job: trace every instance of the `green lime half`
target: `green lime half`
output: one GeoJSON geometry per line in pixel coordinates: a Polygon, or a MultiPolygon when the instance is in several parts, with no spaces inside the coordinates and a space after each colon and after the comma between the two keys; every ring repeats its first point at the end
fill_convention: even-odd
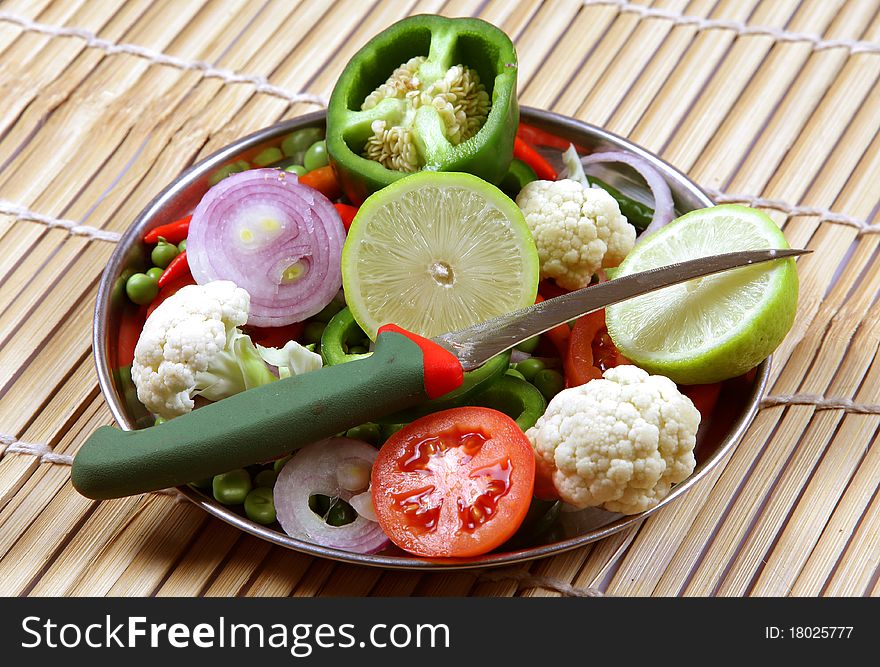
{"type": "Polygon", "coordinates": [[[399,180],[368,197],[352,222],[342,254],[342,276],[347,305],[361,328],[374,340],[379,326],[390,322],[428,338],[456,330],[535,303],[539,273],[538,257],[532,236],[517,205],[496,187],[469,173],[422,171],[399,180]]]}
{"type": "MultiPolygon", "coordinates": [[[[741,375],[765,359],[783,340],[794,320],[798,295],[798,279],[794,258],[789,258],[736,269],[670,287],[607,307],[606,318],[609,334],[622,354],[649,372],[664,375],[681,384],[709,383],[741,375]]],[[[789,248],[788,243],[776,223],[761,211],[738,205],[721,205],[688,213],[637,244],[621,265],[615,278],[661,266],[713,254],[764,248],[789,248]]]]}

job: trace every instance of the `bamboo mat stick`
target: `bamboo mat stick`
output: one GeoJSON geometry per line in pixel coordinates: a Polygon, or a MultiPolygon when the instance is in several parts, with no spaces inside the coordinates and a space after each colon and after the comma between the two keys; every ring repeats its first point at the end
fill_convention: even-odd
{"type": "MultiPolygon", "coordinates": [[[[585,118],[585,120],[598,122],[605,127],[623,136],[628,136],[643,115],[648,106],[660,93],[668,78],[672,75],[680,59],[697,37],[698,31],[691,25],[676,25],[671,29],[660,48],[650,62],[640,73],[636,81],[626,92],[626,101],[613,108],[601,111],[599,116],[585,118]]],[[[715,0],[693,0],[687,7],[688,14],[696,16],[708,16],[718,4],[715,0]]]]}
{"type": "MultiPolygon", "coordinates": [[[[209,518],[200,508],[185,502],[172,502],[169,510],[159,520],[152,511],[143,511],[138,517],[143,519],[144,528],[129,523],[120,534],[126,541],[125,550],[120,550],[118,563],[126,569],[116,578],[102,575],[101,579],[111,585],[106,595],[126,597],[141,597],[151,595],[159,586],[170,569],[174,568],[188,545],[203,529],[209,518]]],[[[89,577],[91,568],[98,568],[106,559],[111,566],[117,559],[103,558],[103,554],[83,574],[83,578],[89,577]]],[[[75,594],[94,595],[95,586],[84,583],[75,590],[75,594]]],[[[150,505],[148,510],[156,506],[150,505]]]]}
{"type": "MultiPolygon", "coordinates": [[[[84,43],[80,40],[55,38],[45,35],[30,32],[22,34],[20,38],[0,55],[0,74],[9,84],[7,103],[0,113],[0,130],[5,130],[38,95],[62,73],[84,48],[84,43]]],[[[52,7],[63,7],[69,10],[58,16],[46,16],[45,20],[51,23],[76,25],[93,32],[99,32],[114,16],[122,3],[89,3],[76,7],[76,3],[54,3],[52,7]],[[69,11],[75,7],[77,11],[69,11]]]]}
{"type": "MultiPolygon", "coordinates": [[[[68,479],[69,471],[64,467],[44,463],[31,473],[4,504],[0,514],[0,520],[4,528],[0,536],[0,564],[19,539],[52,501],[55,496],[68,479]]],[[[75,422],[56,445],[56,449],[63,452],[86,429],[95,426],[101,419],[99,399],[94,399],[88,409],[84,410],[75,422]]],[[[33,461],[33,457],[13,454],[6,454],[0,462],[4,467],[13,466],[19,461],[33,461]]]]}
{"type": "MultiPolygon", "coordinates": [[[[692,168],[732,109],[743,97],[752,77],[766,60],[776,43],[772,37],[757,35],[738,36],[720,63],[718,69],[700,92],[691,110],[671,139],[662,149],[665,158],[686,172],[692,168]]],[[[759,25],[785,25],[792,17],[800,4],[798,0],[787,0],[758,4],[749,20],[759,25]]]]}
{"type": "Polygon", "coordinates": [[[382,570],[376,568],[345,564],[336,564],[332,574],[318,594],[322,597],[330,597],[351,596],[360,597],[367,596],[382,576],[382,570]]]}
{"type": "MultiPolygon", "coordinates": [[[[95,510],[86,516],[76,533],[63,549],[53,555],[45,571],[32,582],[33,586],[26,594],[36,596],[58,596],[69,595],[71,590],[78,584],[80,574],[108,544],[112,544],[114,536],[141,513],[145,507],[156,502],[164,502],[164,498],[153,494],[97,503],[95,510]]],[[[67,502],[80,495],[68,484],[59,491],[58,498],[67,502]]]]}
{"type": "Polygon", "coordinates": [[[876,585],[876,574],[880,558],[880,548],[877,541],[877,536],[880,531],[880,495],[875,493],[873,500],[858,526],[847,549],[822,594],[829,596],[861,596],[871,592],[868,587],[876,585]]]}
{"type": "MultiPolygon", "coordinates": [[[[69,381],[64,383],[55,393],[24,432],[19,439],[24,442],[47,443],[57,454],[64,454],[65,450],[70,451],[72,447],[69,435],[84,414],[91,413],[104,406],[103,398],[98,395],[97,387],[93,386],[93,367],[90,363],[80,365],[74,372],[69,381]]],[[[0,510],[6,507],[7,503],[15,497],[24,483],[40,467],[40,459],[32,456],[16,456],[8,455],[0,459],[0,510]]]]}
{"type": "MultiPolygon", "coordinates": [[[[754,76],[750,76],[743,95],[725,119],[709,144],[692,168],[693,173],[702,174],[701,183],[707,186],[739,191],[760,192],[767,181],[767,177],[746,182],[733,180],[733,176],[741,172],[750,176],[756,167],[761,167],[761,173],[772,170],[776,165],[772,162],[765,166],[760,157],[768,147],[763,144],[758,152],[752,154],[753,164],[743,165],[747,160],[750,144],[742,144],[743,139],[753,140],[761,136],[775,136],[764,129],[769,120],[777,110],[781,97],[790,90],[812,52],[808,44],[794,43],[779,43],[772,48],[770,54],[754,76]],[[737,165],[736,170],[724,169],[719,171],[716,165],[737,165]]],[[[801,4],[789,24],[791,30],[823,33],[841,7],[841,2],[814,3],[801,4]]],[[[797,105],[793,105],[792,110],[797,111],[797,105]]]]}
{"type": "MultiPolygon", "coordinates": [[[[793,584],[828,523],[843,494],[847,490],[863,459],[860,455],[866,451],[880,423],[876,417],[857,415],[845,416],[840,431],[827,444],[825,455],[816,469],[798,502],[791,510],[791,515],[770,554],[765,556],[766,566],[759,570],[756,583],[749,593],[753,595],[783,595],[791,592],[793,584]]],[[[874,369],[868,376],[876,381],[874,369]]]]}
{"type": "Polygon", "coordinates": [[[229,559],[217,573],[211,584],[204,592],[204,596],[223,596],[236,595],[246,585],[254,571],[267,555],[272,547],[270,543],[252,536],[246,535],[239,540],[229,555],[229,559]]]}
{"type": "MultiPolygon", "coordinates": [[[[660,151],[682,120],[692,109],[694,100],[708,78],[715,74],[716,66],[726,54],[736,35],[728,31],[716,31],[712,33],[704,32],[697,34],[687,51],[678,62],[653,101],[629,136],[633,141],[650,149],[660,151]],[[654,108],[663,109],[663,113],[653,113],[654,108]]],[[[745,20],[757,4],[757,0],[720,4],[713,13],[713,18],[745,20]]]]}
{"type": "Polygon", "coordinates": [[[371,596],[378,597],[407,597],[413,595],[421,579],[421,573],[407,572],[388,571],[383,573],[375,586],[370,593],[371,596]]]}
{"type": "MultiPolygon", "coordinates": [[[[4,11],[16,14],[33,20],[39,17],[40,15],[51,2],[51,0],[6,0],[0,6],[0,11],[4,11]]],[[[0,59],[6,50],[18,37],[23,32],[19,26],[13,24],[0,22],[0,59]]]]}
{"type": "Polygon", "coordinates": [[[552,3],[546,3],[541,6],[528,25],[528,29],[516,43],[517,53],[530,53],[528,60],[520,61],[518,73],[520,85],[524,82],[531,80],[540,63],[545,60],[546,54],[554,48],[554,41],[546,39],[548,34],[556,35],[564,31],[581,8],[582,4],[581,0],[558,0],[552,3]]]}
{"type": "Polygon", "coordinates": [[[332,577],[336,563],[325,559],[313,559],[308,570],[291,592],[291,597],[316,597],[327,582],[332,577]]]}
{"type": "MultiPolygon", "coordinates": [[[[791,594],[797,596],[816,596],[822,592],[848,546],[850,539],[862,521],[868,507],[875,498],[877,491],[877,480],[880,476],[880,438],[875,436],[871,443],[867,456],[862,462],[840,501],[822,535],[806,562],[791,590],[791,594]]],[[[876,589],[872,594],[877,595],[876,589]]]]}
{"type": "MultiPolygon", "coordinates": [[[[587,92],[592,90],[603,73],[612,65],[618,52],[628,41],[639,23],[638,18],[632,15],[620,14],[613,8],[602,8],[597,27],[593,27],[584,35],[588,39],[597,41],[588,42],[594,46],[588,53],[588,61],[576,70],[574,78],[570,82],[551,102],[554,109],[564,114],[575,115],[579,106],[587,96],[587,92]],[[602,26],[607,26],[603,31],[602,26]]],[[[595,10],[589,7],[585,13],[586,20],[592,20],[595,10]]]]}
{"type": "MultiPolygon", "coordinates": [[[[638,21],[630,36],[626,39],[605,68],[597,68],[599,77],[593,85],[589,87],[589,94],[585,95],[580,90],[580,96],[573,94],[564,102],[560,99],[560,108],[568,108],[579,117],[591,119],[591,122],[604,122],[632,86],[668,37],[674,25],[670,22],[658,19],[647,19],[638,21]]],[[[689,0],[666,0],[653,3],[652,8],[678,12],[688,9],[689,0]]],[[[702,7],[697,7],[696,12],[702,12],[702,7]]],[[[622,20],[629,15],[621,14],[622,20]]]]}
{"type": "Polygon", "coordinates": [[[242,592],[250,596],[288,596],[305,574],[314,558],[290,550],[274,547],[270,551],[267,557],[256,572],[250,585],[242,592]]]}
{"type": "Polygon", "coordinates": [[[565,89],[571,89],[573,79],[576,73],[584,69],[584,62],[573,55],[581,52],[589,54],[616,15],[612,9],[605,7],[599,11],[582,8],[554,46],[553,50],[541,64],[528,84],[519,86],[519,99],[521,103],[542,108],[550,108],[555,100],[565,89]]]}
{"type": "Polygon", "coordinates": [[[200,595],[206,586],[210,585],[216,570],[224,561],[226,556],[239,539],[245,539],[244,535],[234,527],[219,521],[212,521],[206,529],[198,533],[181,560],[168,572],[168,576],[155,592],[155,596],[164,597],[192,596],[200,595]]]}

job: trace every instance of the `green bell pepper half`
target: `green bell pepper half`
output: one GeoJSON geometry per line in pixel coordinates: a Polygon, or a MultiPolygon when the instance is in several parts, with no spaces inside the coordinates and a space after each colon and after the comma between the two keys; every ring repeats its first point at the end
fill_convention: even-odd
{"type": "Polygon", "coordinates": [[[408,172],[393,170],[360,155],[372,133],[372,122],[383,119],[391,125],[412,122],[413,138],[425,170],[468,172],[494,184],[499,183],[508,171],[519,117],[516,90],[518,66],[515,48],[505,33],[489,23],[476,18],[450,18],[433,15],[418,15],[399,21],[374,37],[353,56],[337,81],[328,104],[326,142],[330,162],[347,197],[355,204],[360,204],[372,193],[405,176],[408,172]],[[423,105],[414,111],[402,98],[386,98],[369,110],[360,110],[366,98],[389,78],[394,70],[418,55],[428,58],[420,67],[418,77],[424,87],[439,79],[454,65],[464,65],[476,71],[492,103],[486,120],[475,135],[455,146],[448,140],[442,118],[432,105],[423,105]]]}

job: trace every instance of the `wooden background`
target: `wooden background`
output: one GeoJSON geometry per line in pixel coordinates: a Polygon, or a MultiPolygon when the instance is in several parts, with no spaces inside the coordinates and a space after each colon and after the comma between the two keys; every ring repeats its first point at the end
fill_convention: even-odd
{"type": "Polygon", "coordinates": [[[658,0],[654,2],[495,0],[6,0],[0,3],[0,557],[0,593],[11,595],[470,595],[505,596],[588,595],[878,595],[880,362],[875,362],[880,326],[877,212],[880,205],[880,0],[658,0]],[[187,165],[248,132],[318,108],[351,54],[378,31],[407,14],[478,15],[503,28],[515,40],[520,57],[520,101],[599,124],[656,152],[714,193],[717,199],[763,206],[783,226],[791,244],[816,251],[800,260],[801,300],[796,325],[777,355],[768,399],[744,440],[713,474],[679,501],[632,530],[558,557],[504,570],[422,575],[334,564],[277,548],[236,531],[168,492],[99,503],[80,497],[69,484],[69,458],[93,428],[113,421],[98,389],[89,345],[96,284],[117,237],[149,200],[187,165]]]}

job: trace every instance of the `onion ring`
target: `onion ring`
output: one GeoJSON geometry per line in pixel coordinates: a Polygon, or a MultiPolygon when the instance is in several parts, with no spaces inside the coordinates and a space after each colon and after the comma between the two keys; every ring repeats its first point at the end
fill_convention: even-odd
{"type": "Polygon", "coordinates": [[[315,190],[298,182],[294,174],[275,169],[257,169],[231,175],[210,189],[204,196],[193,213],[187,241],[187,254],[192,275],[200,285],[216,280],[230,280],[250,294],[252,304],[247,324],[259,327],[279,327],[301,321],[319,312],[332,300],[341,287],[341,251],[346,235],[339,214],[327,198],[315,190]]]}

